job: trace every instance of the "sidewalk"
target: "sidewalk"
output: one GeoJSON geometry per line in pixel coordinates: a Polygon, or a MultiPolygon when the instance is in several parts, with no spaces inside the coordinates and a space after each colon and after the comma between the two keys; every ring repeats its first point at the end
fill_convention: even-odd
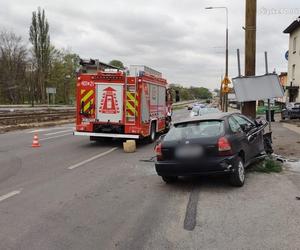
{"type": "Polygon", "coordinates": [[[288,158],[296,159],[300,159],[300,127],[298,127],[298,125],[290,123],[280,122],[279,123],[278,118],[276,122],[272,122],[272,126],[273,144],[274,153],[284,156],[288,158]]]}

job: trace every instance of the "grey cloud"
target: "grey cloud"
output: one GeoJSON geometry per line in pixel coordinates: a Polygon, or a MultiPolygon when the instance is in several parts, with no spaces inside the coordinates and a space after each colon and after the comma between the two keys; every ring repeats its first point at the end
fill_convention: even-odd
{"type": "MultiPolygon", "coordinates": [[[[191,85],[200,84],[212,88],[219,86],[220,76],[224,73],[225,21],[225,13],[221,10],[204,10],[204,6],[228,6],[229,10],[230,44],[230,76],[237,76],[236,49],[240,47],[242,54],[242,63],[244,58],[244,32],[242,28],[244,24],[244,14],[245,8],[244,1],[236,0],[203,0],[154,0],[150,1],[134,0],[117,0],[105,1],[90,0],[85,2],[77,0],[66,0],[62,1],[54,0],[43,1],[33,0],[23,1],[19,0],[9,1],[0,0],[0,28],[6,27],[13,30],[28,40],[28,32],[32,11],[36,10],[39,5],[45,9],[50,25],[52,43],[57,47],[70,48],[81,56],[86,57],[98,58],[106,62],[112,59],[120,59],[126,64],[145,64],[160,70],[169,81],[191,85]]],[[[286,71],[286,62],[283,55],[288,46],[288,37],[282,33],[283,28],[293,21],[296,16],[286,15],[273,16],[260,14],[258,18],[257,41],[257,73],[264,73],[263,52],[268,49],[270,62],[270,69],[275,67],[279,71],[286,71]]],[[[295,0],[280,1],[260,0],[257,8],[296,8],[295,0]]]]}

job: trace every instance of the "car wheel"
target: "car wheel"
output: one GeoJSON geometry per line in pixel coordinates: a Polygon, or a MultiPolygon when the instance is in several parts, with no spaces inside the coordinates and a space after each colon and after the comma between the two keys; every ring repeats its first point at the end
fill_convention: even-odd
{"type": "Polygon", "coordinates": [[[244,185],[245,179],[245,171],[244,164],[241,158],[240,157],[236,157],[238,158],[236,159],[233,167],[233,171],[230,176],[230,184],[234,186],[240,187],[244,185]]]}
{"type": "Polygon", "coordinates": [[[177,176],[162,176],[163,181],[168,184],[174,183],[175,182],[179,179],[178,178],[177,176]]]}

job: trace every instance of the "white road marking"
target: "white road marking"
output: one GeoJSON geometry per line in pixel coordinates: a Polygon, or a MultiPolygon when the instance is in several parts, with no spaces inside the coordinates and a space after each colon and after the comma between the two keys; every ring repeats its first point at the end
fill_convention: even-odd
{"type": "Polygon", "coordinates": [[[72,135],[72,133],[69,133],[61,135],[51,137],[43,138],[38,141],[43,141],[51,139],[58,138],[70,135],[72,135]]]}
{"type": "Polygon", "coordinates": [[[38,130],[33,130],[26,132],[28,134],[40,132],[45,131],[45,129],[36,129],[38,130]]]}
{"type": "Polygon", "coordinates": [[[45,134],[45,136],[58,134],[66,132],[71,132],[74,130],[69,129],[68,130],[64,130],[56,132],[49,133],[45,134]]]}
{"type": "Polygon", "coordinates": [[[73,165],[68,167],[69,170],[71,170],[81,166],[85,164],[95,160],[99,158],[109,154],[116,150],[118,148],[116,147],[113,148],[107,151],[94,156],[88,159],[73,165]]]}
{"type": "Polygon", "coordinates": [[[72,127],[66,126],[62,126],[64,127],[59,127],[45,128],[37,129],[25,132],[28,134],[40,132],[55,130],[66,129],[75,129],[75,128],[73,125],[72,127]]]}
{"type": "Polygon", "coordinates": [[[16,195],[21,193],[21,190],[16,190],[14,191],[13,191],[4,195],[0,196],[0,202],[1,202],[16,195]]]}

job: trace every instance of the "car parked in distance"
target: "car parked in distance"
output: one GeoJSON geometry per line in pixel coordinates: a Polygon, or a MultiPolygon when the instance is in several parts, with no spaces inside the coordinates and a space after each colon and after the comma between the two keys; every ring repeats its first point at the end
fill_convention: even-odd
{"type": "Polygon", "coordinates": [[[229,174],[231,184],[235,186],[243,186],[245,179],[245,168],[256,159],[265,155],[263,133],[267,124],[266,120],[254,121],[240,114],[222,113],[215,113],[195,117],[185,121],[175,123],[167,134],[160,137],[155,148],[156,156],[155,168],[158,175],[167,183],[173,182],[177,180],[179,176],[194,176],[221,173],[225,173],[229,174]]]}
{"type": "Polygon", "coordinates": [[[192,110],[194,105],[195,104],[188,104],[187,106],[187,110],[192,110]]]}
{"type": "Polygon", "coordinates": [[[300,103],[288,103],[284,109],[282,109],[281,116],[281,117],[283,120],[288,119],[293,119],[300,118],[300,103]]]}
{"type": "Polygon", "coordinates": [[[200,106],[195,106],[192,110],[190,114],[190,117],[206,115],[207,114],[218,113],[222,112],[219,109],[211,107],[206,107],[200,108],[200,106]]]}

